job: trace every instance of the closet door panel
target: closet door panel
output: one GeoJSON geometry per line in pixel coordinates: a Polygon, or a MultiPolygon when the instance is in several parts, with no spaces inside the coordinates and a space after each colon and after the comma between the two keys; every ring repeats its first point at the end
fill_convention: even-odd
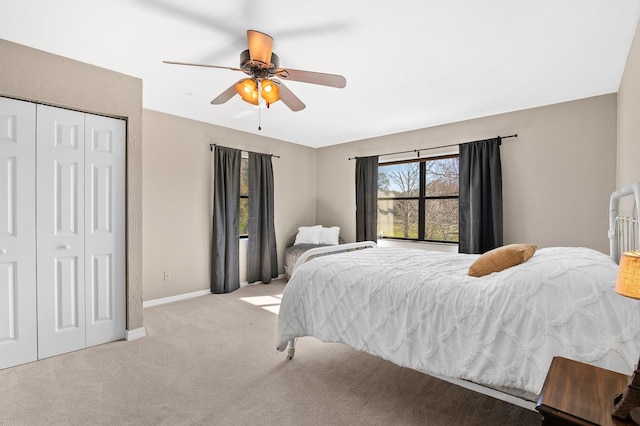
{"type": "Polygon", "coordinates": [[[36,284],[35,183],[35,141],[36,105],[31,103],[0,97],[0,369],[37,360],[36,284]]]}
{"type": "Polygon", "coordinates": [[[126,257],[125,234],[125,154],[126,122],[122,120],[87,114],[85,118],[85,174],[85,228],[85,267],[87,283],[86,292],[87,324],[87,347],[124,338],[125,332],[125,291],[126,285],[125,262],[126,257]]]}
{"type": "Polygon", "coordinates": [[[37,110],[37,195],[38,199],[37,214],[37,268],[38,280],[37,289],[38,305],[38,355],[40,359],[85,347],[84,218],[84,113],[38,105],[37,110]]]}

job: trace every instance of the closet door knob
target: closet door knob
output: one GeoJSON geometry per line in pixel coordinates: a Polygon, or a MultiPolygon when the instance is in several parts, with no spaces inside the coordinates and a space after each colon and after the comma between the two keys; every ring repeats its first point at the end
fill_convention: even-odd
{"type": "Polygon", "coordinates": [[[67,250],[68,250],[70,249],[70,245],[68,244],[67,244],[60,246],[60,249],[67,250]]]}
{"type": "Polygon", "coordinates": [[[0,251],[0,255],[6,254],[7,250],[3,248],[1,248],[0,251]]]}

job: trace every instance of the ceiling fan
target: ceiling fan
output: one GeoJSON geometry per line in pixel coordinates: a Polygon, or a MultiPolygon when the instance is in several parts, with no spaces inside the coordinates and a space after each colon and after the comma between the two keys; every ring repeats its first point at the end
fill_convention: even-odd
{"type": "Polygon", "coordinates": [[[248,49],[243,51],[240,55],[240,68],[222,66],[169,61],[163,61],[164,63],[225,69],[236,71],[241,71],[251,77],[239,80],[211,101],[211,104],[217,105],[225,103],[237,93],[247,102],[255,105],[259,104],[259,94],[264,100],[267,106],[280,100],[293,111],[299,111],[305,108],[305,104],[279,80],[273,77],[278,77],[284,80],[296,81],[339,88],[345,88],[347,79],[340,75],[283,68],[279,68],[279,57],[272,52],[273,38],[265,33],[253,30],[247,30],[248,49]]]}

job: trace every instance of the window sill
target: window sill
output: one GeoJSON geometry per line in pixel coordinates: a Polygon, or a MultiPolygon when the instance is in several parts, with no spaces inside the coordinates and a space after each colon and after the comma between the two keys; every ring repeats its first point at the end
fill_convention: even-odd
{"type": "Polygon", "coordinates": [[[412,239],[408,238],[392,237],[378,237],[378,241],[389,241],[394,242],[394,241],[406,243],[425,244],[441,245],[448,246],[457,246],[458,242],[435,241],[423,240],[412,239]]]}
{"type": "Polygon", "coordinates": [[[396,247],[412,249],[427,250],[443,252],[456,253],[458,252],[458,243],[453,243],[431,242],[394,238],[382,238],[377,241],[379,247],[396,247]]]}

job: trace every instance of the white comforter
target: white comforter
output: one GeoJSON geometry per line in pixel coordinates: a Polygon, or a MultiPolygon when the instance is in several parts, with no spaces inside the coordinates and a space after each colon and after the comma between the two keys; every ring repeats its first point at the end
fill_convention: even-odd
{"type": "Polygon", "coordinates": [[[285,350],[288,339],[311,335],[325,342],[339,342],[410,368],[432,374],[468,380],[488,386],[523,390],[537,395],[540,391],[553,356],[563,356],[631,375],[640,351],[640,302],[617,294],[613,290],[618,267],[608,256],[587,248],[540,248],[528,262],[478,279],[467,276],[468,267],[478,256],[396,248],[377,248],[316,258],[299,267],[287,285],[282,300],[278,322],[278,350],[285,350]]]}

